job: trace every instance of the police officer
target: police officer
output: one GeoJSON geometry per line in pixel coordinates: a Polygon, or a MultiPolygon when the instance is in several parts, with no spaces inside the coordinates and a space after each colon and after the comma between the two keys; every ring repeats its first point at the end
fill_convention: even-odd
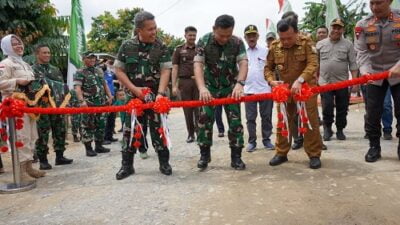
{"type": "MultiPolygon", "coordinates": [[[[276,86],[283,83],[289,84],[293,94],[298,93],[303,83],[307,83],[312,86],[316,85],[316,80],[314,74],[318,66],[316,51],[311,40],[304,36],[298,34],[297,21],[288,18],[282,20],[277,24],[279,39],[272,43],[270,50],[267,57],[267,64],[265,68],[265,78],[271,86],[276,86]],[[275,76],[275,70],[278,70],[279,82],[275,76]]],[[[322,144],[319,130],[319,126],[317,104],[317,96],[313,95],[306,103],[307,113],[311,127],[304,135],[304,147],[306,152],[310,159],[309,166],[313,169],[317,169],[321,167],[321,163],[320,159],[322,144]]],[[[276,141],[276,155],[268,162],[272,166],[276,166],[288,161],[287,154],[290,148],[290,145],[287,137],[282,136],[281,132],[282,128],[277,128],[276,141]]],[[[296,116],[296,103],[291,97],[287,103],[287,114],[289,122],[289,130],[294,130],[295,123],[293,122],[296,116]]],[[[278,106],[278,111],[282,110],[278,106]]]]}
{"type": "MultiPolygon", "coordinates": [[[[114,65],[116,74],[118,79],[124,87],[127,101],[129,101],[134,98],[144,98],[142,91],[143,88],[150,88],[154,97],[159,98],[166,95],[166,89],[169,81],[170,73],[172,66],[171,57],[166,46],[156,37],[157,28],[154,15],[145,11],[141,11],[135,15],[134,21],[137,35],[123,43],[120,48],[114,65]]],[[[172,175],[172,169],[169,163],[170,154],[168,148],[163,143],[158,130],[161,126],[161,117],[152,110],[145,110],[143,115],[138,117],[139,122],[144,125],[149,127],[153,146],[158,155],[160,167],[159,168],[160,172],[166,175],[172,175]]],[[[130,146],[131,133],[130,135],[131,125],[131,118],[128,113],[126,120],[123,137],[122,156],[122,167],[116,175],[117,180],[123,179],[129,176],[135,172],[133,165],[133,158],[137,148],[130,146]]],[[[144,146],[144,136],[137,140],[144,146]]],[[[153,101],[154,99],[146,99],[146,101],[153,101]]]]}
{"type": "MultiPolygon", "coordinates": [[[[235,22],[233,17],[229,15],[221,15],[215,21],[213,32],[205,35],[200,39],[197,45],[197,54],[194,59],[194,71],[197,84],[199,91],[201,101],[208,102],[213,98],[231,97],[238,99],[242,96],[248,67],[247,55],[243,41],[237,37],[232,35],[235,22]]],[[[243,139],[243,127],[241,121],[240,104],[223,105],[228,119],[229,131],[228,135],[231,152],[231,167],[238,170],[245,170],[245,165],[241,159],[241,155],[244,142],[243,139]]],[[[205,106],[200,109],[198,142],[201,156],[197,166],[201,169],[205,169],[211,160],[210,151],[212,144],[212,139],[215,107],[211,106],[205,106]]]]}
{"type": "MultiPolygon", "coordinates": [[[[66,132],[65,115],[50,115],[42,114],[37,122],[38,136],[36,143],[36,153],[40,162],[40,170],[48,170],[53,167],[48,162],[47,156],[49,148],[48,144],[50,130],[52,133],[53,143],[53,147],[56,154],[55,165],[71,164],[73,160],[64,157],[66,132]]],[[[41,79],[46,80],[52,90],[53,96],[58,107],[62,103],[63,99],[58,93],[64,90],[63,87],[64,80],[60,70],[56,67],[50,64],[51,54],[50,48],[46,44],[41,44],[35,47],[36,64],[32,66],[36,79],[41,79]]],[[[43,102],[43,107],[49,107],[48,103],[43,102]]]]}
{"type": "MultiPolygon", "coordinates": [[[[382,116],[384,99],[388,88],[390,88],[394,102],[395,116],[398,121],[400,120],[400,26],[400,12],[393,10],[389,7],[393,0],[370,0],[369,2],[372,15],[366,17],[358,22],[355,28],[355,49],[357,52],[357,62],[359,65],[361,74],[368,74],[381,72],[390,70],[390,78],[368,83],[366,90],[367,94],[366,103],[366,115],[365,128],[369,141],[370,148],[365,156],[366,162],[374,162],[381,158],[381,148],[380,144],[381,130],[380,120],[382,116]]],[[[400,138],[400,123],[398,123],[396,136],[400,138]]],[[[400,142],[398,148],[398,156],[400,160],[400,142]]]]}
{"type": "MultiPolygon", "coordinates": [[[[173,54],[172,61],[173,65],[172,74],[172,90],[174,95],[176,96],[178,91],[178,82],[179,84],[179,88],[182,101],[198,100],[199,96],[198,90],[194,79],[193,68],[193,59],[196,53],[195,49],[195,45],[197,30],[195,27],[190,26],[185,28],[185,35],[186,43],[177,47],[173,54]]],[[[193,142],[195,139],[195,131],[197,130],[198,112],[198,108],[183,108],[188,134],[186,142],[189,143],[193,142]]]]}
{"type": "MultiPolygon", "coordinates": [[[[74,85],[77,97],[81,107],[88,107],[110,105],[113,98],[103,77],[102,71],[95,67],[97,57],[92,52],[88,51],[83,54],[84,67],[78,70],[74,76],[74,85]]],[[[86,155],[90,157],[95,156],[99,153],[106,153],[111,150],[103,147],[105,124],[105,117],[104,113],[98,113],[96,114],[82,114],[82,141],[85,145],[86,155]],[[95,141],[95,148],[93,152],[92,146],[93,136],[95,141]]]]}

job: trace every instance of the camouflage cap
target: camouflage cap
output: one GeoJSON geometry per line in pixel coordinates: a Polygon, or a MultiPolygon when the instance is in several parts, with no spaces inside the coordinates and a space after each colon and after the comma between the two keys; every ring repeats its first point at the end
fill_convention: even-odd
{"type": "Polygon", "coordinates": [[[245,34],[258,33],[258,30],[256,26],[254,25],[249,25],[245,28],[244,32],[245,34]]]}
{"type": "Polygon", "coordinates": [[[345,26],[343,22],[340,18],[336,18],[333,20],[332,21],[330,25],[332,26],[337,25],[343,27],[345,26]]]}
{"type": "Polygon", "coordinates": [[[269,32],[268,34],[267,32],[266,39],[267,40],[271,38],[273,38],[275,41],[276,37],[276,34],[273,32],[269,32]]]}
{"type": "Polygon", "coordinates": [[[82,57],[85,58],[89,58],[93,57],[97,58],[97,56],[91,51],[87,51],[83,53],[82,52],[82,57]]]}

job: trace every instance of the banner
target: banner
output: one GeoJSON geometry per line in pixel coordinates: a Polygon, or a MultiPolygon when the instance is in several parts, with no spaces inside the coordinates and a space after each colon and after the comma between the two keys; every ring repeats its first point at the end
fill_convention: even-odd
{"type": "Polygon", "coordinates": [[[69,47],[68,66],[67,83],[69,88],[72,89],[73,87],[73,76],[78,68],[82,67],[81,53],[86,52],[86,42],[84,28],[84,24],[82,14],[82,10],[80,0],[71,0],[72,5],[71,10],[70,27],[69,31],[70,45],[69,47]]]}
{"type": "Polygon", "coordinates": [[[326,12],[325,21],[325,25],[328,29],[330,28],[330,24],[334,19],[339,18],[340,18],[338,11],[337,5],[336,4],[336,0],[326,0],[326,12]]]}

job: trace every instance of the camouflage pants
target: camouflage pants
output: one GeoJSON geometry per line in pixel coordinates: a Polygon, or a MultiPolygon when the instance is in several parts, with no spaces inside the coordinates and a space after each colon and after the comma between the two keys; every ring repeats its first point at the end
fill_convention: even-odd
{"type": "MultiPolygon", "coordinates": [[[[228,131],[229,147],[243,148],[244,141],[243,138],[243,127],[241,121],[240,104],[233,104],[229,105],[225,105],[223,106],[227,116],[229,129],[228,131]]],[[[205,106],[200,108],[200,114],[198,123],[199,131],[197,141],[200,147],[212,147],[213,126],[215,119],[215,107],[209,106],[205,106]]]]}
{"type": "Polygon", "coordinates": [[[65,121],[65,117],[62,115],[49,115],[43,114],[37,122],[38,139],[37,139],[35,144],[36,146],[36,152],[38,157],[47,155],[49,149],[48,144],[50,131],[51,131],[53,140],[53,147],[55,152],[64,152],[65,150],[66,126],[65,121]]]}
{"type": "Polygon", "coordinates": [[[81,127],[82,142],[84,143],[93,141],[93,137],[96,142],[103,142],[104,138],[105,126],[105,122],[106,118],[104,113],[98,113],[96,114],[82,114],[81,117],[81,127]]]}
{"type": "Polygon", "coordinates": [[[81,134],[82,134],[81,129],[81,114],[75,114],[71,115],[71,126],[72,134],[76,136],[76,135],[81,134]]]}
{"type": "MultiPolygon", "coordinates": [[[[164,150],[169,150],[164,145],[159,133],[158,134],[158,130],[161,126],[161,119],[160,115],[155,113],[151,110],[145,110],[143,115],[140,117],[138,117],[138,120],[145,130],[145,127],[149,127],[152,144],[156,152],[164,150]]],[[[129,145],[130,140],[131,136],[131,118],[130,114],[127,114],[126,117],[124,130],[123,139],[122,151],[127,152],[136,153],[137,149],[129,145]]],[[[144,143],[146,142],[145,137],[141,136],[143,137],[139,140],[141,144],[141,148],[144,148],[144,143]]],[[[137,140],[135,139],[131,141],[133,143],[137,140]]],[[[141,149],[138,151],[142,152],[141,149]]]]}

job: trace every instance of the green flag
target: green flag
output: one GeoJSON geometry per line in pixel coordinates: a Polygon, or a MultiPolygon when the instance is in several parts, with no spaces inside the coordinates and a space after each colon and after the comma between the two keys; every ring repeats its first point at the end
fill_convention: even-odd
{"type": "Polygon", "coordinates": [[[391,8],[394,9],[400,9],[400,0],[393,0],[392,5],[391,3],[391,8]]]}
{"type": "Polygon", "coordinates": [[[326,10],[325,25],[328,29],[330,28],[330,24],[334,19],[339,18],[340,18],[338,11],[337,5],[336,4],[336,0],[326,0],[326,10]]]}
{"type": "Polygon", "coordinates": [[[86,43],[82,13],[82,9],[81,7],[80,0],[71,0],[72,5],[71,10],[70,26],[69,33],[70,42],[69,51],[69,57],[68,72],[67,81],[68,85],[72,90],[73,86],[73,76],[76,70],[82,66],[81,54],[86,50],[86,43]]]}

